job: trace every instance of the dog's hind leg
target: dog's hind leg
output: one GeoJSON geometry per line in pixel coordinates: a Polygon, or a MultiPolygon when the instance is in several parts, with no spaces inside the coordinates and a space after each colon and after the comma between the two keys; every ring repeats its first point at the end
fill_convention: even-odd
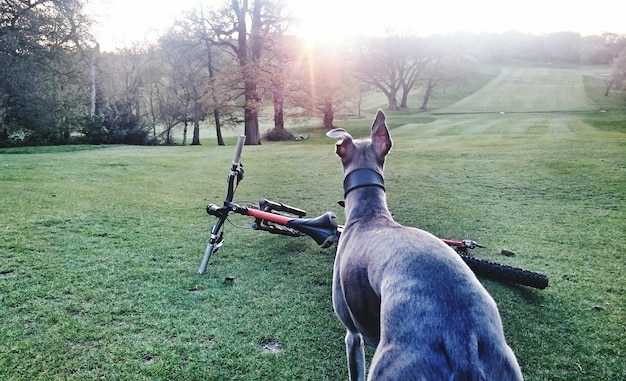
{"type": "Polygon", "coordinates": [[[357,330],[352,320],[343,296],[340,292],[333,292],[333,300],[337,314],[346,328],[346,335],[345,339],[347,359],[350,381],[365,381],[366,374],[366,370],[364,346],[364,340],[362,336],[357,330]]]}
{"type": "Polygon", "coordinates": [[[362,336],[358,331],[353,321],[342,290],[340,284],[337,271],[335,271],[333,278],[333,289],[332,296],[334,308],[337,315],[346,328],[346,335],[345,339],[347,359],[350,381],[365,381],[366,373],[366,369],[364,347],[364,340],[362,336]]]}
{"type": "Polygon", "coordinates": [[[363,339],[360,334],[348,330],[345,338],[349,372],[349,381],[365,381],[365,361],[364,344],[363,339]]]}

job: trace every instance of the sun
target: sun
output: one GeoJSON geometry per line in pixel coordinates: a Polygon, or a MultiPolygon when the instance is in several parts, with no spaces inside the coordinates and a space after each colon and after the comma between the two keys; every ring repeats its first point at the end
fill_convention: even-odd
{"type": "MultiPolygon", "coordinates": [[[[333,44],[362,33],[363,27],[362,25],[363,21],[360,17],[346,17],[346,15],[353,14],[354,10],[341,1],[333,0],[318,0],[315,2],[295,0],[290,0],[289,6],[295,19],[295,23],[293,27],[294,34],[302,38],[305,42],[307,49],[312,49],[321,45],[333,44]]],[[[350,0],[347,4],[354,3],[350,0]]]]}
{"type": "Polygon", "coordinates": [[[344,34],[340,28],[334,28],[330,29],[324,28],[320,28],[317,24],[317,19],[302,20],[304,21],[294,29],[294,33],[303,40],[307,49],[310,50],[320,45],[324,45],[343,38],[344,34]]]}
{"type": "Polygon", "coordinates": [[[318,44],[318,41],[316,37],[312,35],[304,35],[303,38],[304,43],[304,47],[306,51],[310,52],[314,50],[318,44]]]}

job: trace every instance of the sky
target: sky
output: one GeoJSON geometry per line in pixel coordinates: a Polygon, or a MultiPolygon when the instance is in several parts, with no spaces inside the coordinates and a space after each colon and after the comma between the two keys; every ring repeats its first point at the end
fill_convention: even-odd
{"type": "MultiPolygon", "coordinates": [[[[577,32],[583,35],[601,34],[607,32],[626,34],[626,24],[622,7],[618,5],[621,0],[576,1],[566,0],[529,0],[521,1],[499,0],[439,0],[429,1],[401,0],[368,1],[358,0],[284,0],[299,24],[292,31],[310,40],[329,40],[345,37],[383,35],[389,32],[426,36],[434,34],[446,34],[460,31],[477,33],[484,32],[498,33],[510,31],[516,31],[538,35],[564,31],[577,32]]],[[[103,50],[113,50],[117,48],[129,47],[144,41],[154,41],[186,10],[198,4],[199,0],[89,0],[87,11],[97,21],[92,30],[103,50]]],[[[217,2],[219,0],[203,0],[204,5],[217,2]]]]}

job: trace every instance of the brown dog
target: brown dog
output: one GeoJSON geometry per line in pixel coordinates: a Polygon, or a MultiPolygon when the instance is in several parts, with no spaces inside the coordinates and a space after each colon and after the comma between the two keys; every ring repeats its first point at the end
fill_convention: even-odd
{"type": "Polygon", "coordinates": [[[495,302],[459,256],[438,238],[422,230],[401,226],[393,220],[386,203],[383,175],[385,157],[392,145],[384,114],[380,109],[372,126],[371,139],[355,140],[344,130],[338,128],[327,133],[329,137],[341,139],[336,146],[336,153],[340,157],[345,176],[344,181],[346,224],[339,241],[333,276],[333,302],[336,313],[347,329],[346,342],[350,380],[365,380],[365,363],[363,340],[377,348],[369,371],[368,380],[486,380],[503,381],[522,380],[522,375],[514,354],[505,341],[501,320],[495,302]]]}

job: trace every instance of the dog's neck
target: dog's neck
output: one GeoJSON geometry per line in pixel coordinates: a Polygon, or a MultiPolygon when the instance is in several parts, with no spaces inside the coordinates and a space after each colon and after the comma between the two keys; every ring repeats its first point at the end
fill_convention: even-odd
{"type": "Polygon", "coordinates": [[[367,186],[374,186],[382,188],[383,192],[385,190],[384,183],[384,179],[382,175],[376,171],[368,168],[360,168],[352,171],[345,176],[343,184],[344,188],[344,199],[352,191],[359,188],[367,186]]]}
{"type": "Polygon", "coordinates": [[[344,181],[344,196],[345,200],[346,224],[365,218],[371,218],[381,216],[392,218],[386,203],[386,197],[383,176],[378,172],[372,169],[361,168],[352,171],[345,176],[344,181]]]}

